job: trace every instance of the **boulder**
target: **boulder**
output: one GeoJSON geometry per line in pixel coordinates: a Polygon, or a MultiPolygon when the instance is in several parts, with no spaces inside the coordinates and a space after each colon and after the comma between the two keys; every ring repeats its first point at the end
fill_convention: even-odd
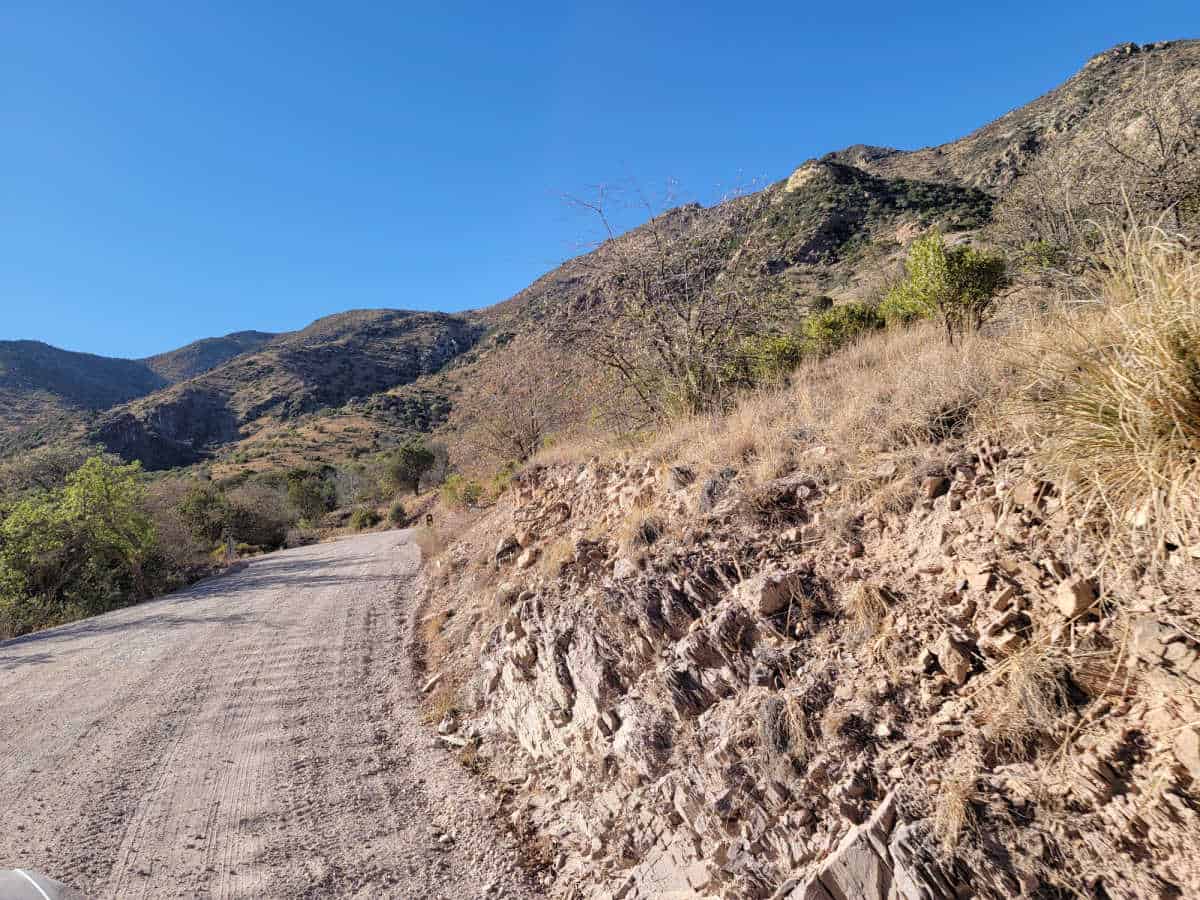
{"type": "Polygon", "coordinates": [[[736,470],[729,468],[725,468],[705,482],[701,489],[698,504],[698,510],[702,513],[711,512],[718,502],[725,494],[730,483],[736,475],[736,470]]]}
{"type": "Polygon", "coordinates": [[[1090,580],[1080,577],[1075,577],[1062,583],[1059,587],[1056,596],[1056,603],[1062,614],[1068,618],[1074,618],[1085,613],[1093,607],[1098,599],[1095,588],[1090,580]]]}
{"type": "Polygon", "coordinates": [[[775,571],[759,574],[739,583],[736,589],[737,597],[745,606],[763,616],[771,616],[787,608],[793,598],[803,591],[803,577],[801,573],[791,573],[775,571]]]}
{"type": "Polygon", "coordinates": [[[931,649],[939,664],[948,677],[957,685],[963,685],[969,676],[972,666],[970,658],[959,643],[953,638],[949,631],[945,631],[931,649]]]}

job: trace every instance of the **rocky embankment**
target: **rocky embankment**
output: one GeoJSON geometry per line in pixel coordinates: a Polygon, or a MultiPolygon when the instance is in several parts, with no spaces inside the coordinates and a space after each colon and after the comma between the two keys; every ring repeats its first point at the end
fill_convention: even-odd
{"type": "Polygon", "coordinates": [[[883,455],[859,484],[837,484],[819,473],[822,448],[811,448],[794,475],[747,487],[735,469],[698,473],[679,467],[594,462],[529,471],[503,502],[437,560],[430,577],[426,619],[442,734],[493,780],[500,807],[544,858],[552,891],[562,897],[928,898],[1037,896],[1174,897],[1200,894],[1200,644],[1187,623],[1195,610],[1197,548],[1171,548],[1153,578],[1146,567],[1118,567],[1089,542],[1052,485],[1037,479],[1022,450],[984,442],[939,450],[919,463],[883,455]]]}

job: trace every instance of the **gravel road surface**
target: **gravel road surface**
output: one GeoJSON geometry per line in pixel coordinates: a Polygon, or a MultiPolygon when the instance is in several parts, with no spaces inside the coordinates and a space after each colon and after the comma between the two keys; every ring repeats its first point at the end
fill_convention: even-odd
{"type": "Polygon", "coordinates": [[[351,897],[527,897],[509,838],[487,817],[480,789],[419,721],[408,655],[410,601],[419,552],[403,532],[391,531],[280,552],[166,598],[0,644],[0,868],[34,869],[97,898],[206,897],[224,898],[351,897]]]}

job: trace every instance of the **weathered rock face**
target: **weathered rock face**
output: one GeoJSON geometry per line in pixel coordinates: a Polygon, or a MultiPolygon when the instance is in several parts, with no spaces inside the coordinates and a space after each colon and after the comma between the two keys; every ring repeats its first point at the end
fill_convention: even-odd
{"type": "Polygon", "coordinates": [[[139,459],[147,469],[162,469],[191,464],[203,458],[210,446],[236,440],[239,434],[239,423],[226,398],[218,394],[198,389],[184,389],[167,401],[154,405],[142,416],[124,412],[108,417],[97,427],[92,436],[110,451],[128,459],[139,459]]]}
{"type": "MultiPolygon", "coordinates": [[[[1047,896],[1088,876],[1096,896],[1138,898],[1159,891],[1200,892],[1195,797],[1200,736],[1200,645],[1171,622],[1172,595],[1139,594],[1139,585],[1083,580],[1087,558],[1052,486],[1032,481],[1021,454],[987,444],[941,448],[944,457],[909,473],[892,465],[884,476],[908,482],[912,509],[849,517],[817,480],[795,474],[746,491],[732,472],[697,472],[694,480],[646,465],[617,463],[538,469],[523,476],[483,537],[446,571],[464,572],[469,559],[486,559],[486,608],[478,632],[455,635],[469,679],[462,700],[480,759],[507,784],[506,811],[519,828],[536,830],[554,846],[555,895],[574,898],[918,898],[1047,896]],[[673,525],[632,561],[609,535],[648,511],[673,525]],[[555,571],[521,565],[521,555],[567,540],[574,551],[555,571]],[[1046,775],[1065,746],[1073,773],[1047,786],[1046,775]],[[1144,609],[1127,637],[1117,604],[1144,609]],[[1023,721],[1030,695],[1046,720],[1023,721]],[[932,469],[949,484],[919,490],[932,469]],[[697,509],[716,483],[721,496],[697,509]]],[[[436,597],[454,594],[453,582],[432,585],[436,597]]]]}

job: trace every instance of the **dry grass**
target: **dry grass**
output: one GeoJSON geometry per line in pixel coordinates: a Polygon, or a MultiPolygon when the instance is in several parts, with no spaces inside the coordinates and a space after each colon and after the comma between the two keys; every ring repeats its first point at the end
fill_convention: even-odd
{"type": "Polygon", "coordinates": [[[963,754],[952,761],[946,768],[937,795],[934,799],[932,821],[933,829],[947,852],[952,852],[959,844],[965,833],[976,826],[973,803],[978,799],[978,782],[979,762],[971,754],[963,754]]]}
{"type": "MultiPolygon", "coordinates": [[[[935,327],[922,325],[876,334],[828,358],[806,363],[794,372],[789,385],[760,390],[744,397],[731,411],[678,420],[633,446],[636,454],[658,464],[686,464],[701,474],[729,465],[737,470],[748,488],[799,469],[817,478],[838,479],[868,467],[879,450],[923,446],[966,431],[981,409],[993,409],[1015,375],[996,338],[974,334],[951,348],[935,327]]],[[[577,459],[606,452],[604,446],[593,439],[582,441],[576,453],[563,444],[556,448],[556,458],[577,459]]]]}
{"type": "Polygon", "coordinates": [[[1181,546],[1200,541],[1200,257],[1156,229],[1139,229],[1111,239],[1102,259],[1101,303],[1059,316],[1033,342],[1035,379],[1021,392],[1016,405],[1033,435],[1046,476],[1060,484],[1077,515],[1099,524],[1107,535],[1150,536],[1159,548],[1166,539],[1181,546]]]}
{"type": "Polygon", "coordinates": [[[618,546],[622,552],[628,555],[638,555],[652,545],[665,533],[667,527],[663,518],[645,507],[634,507],[624,516],[615,533],[618,546]]]}
{"type": "Polygon", "coordinates": [[[889,607],[883,590],[876,585],[863,581],[857,581],[852,583],[843,595],[843,609],[849,621],[851,634],[858,640],[864,640],[875,636],[881,631],[889,612],[889,607]]]}
{"type": "Polygon", "coordinates": [[[561,572],[563,567],[574,559],[575,553],[575,540],[568,534],[557,538],[547,543],[541,550],[538,560],[538,566],[545,574],[551,577],[557,577],[561,572]]]}
{"type": "Polygon", "coordinates": [[[1010,751],[1018,752],[1025,747],[1030,739],[1040,735],[1051,735],[1061,732],[1068,701],[1067,680],[1071,664],[1070,652],[1065,645],[1053,643],[1047,638],[1040,638],[1021,648],[992,668],[984,675],[979,686],[983,699],[980,705],[985,733],[993,743],[1010,751]]]}
{"type": "Polygon", "coordinates": [[[413,541],[420,548],[422,555],[422,562],[428,562],[437,558],[445,551],[449,543],[448,537],[435,527],[419,526],[414,532],[413,541]]]}

